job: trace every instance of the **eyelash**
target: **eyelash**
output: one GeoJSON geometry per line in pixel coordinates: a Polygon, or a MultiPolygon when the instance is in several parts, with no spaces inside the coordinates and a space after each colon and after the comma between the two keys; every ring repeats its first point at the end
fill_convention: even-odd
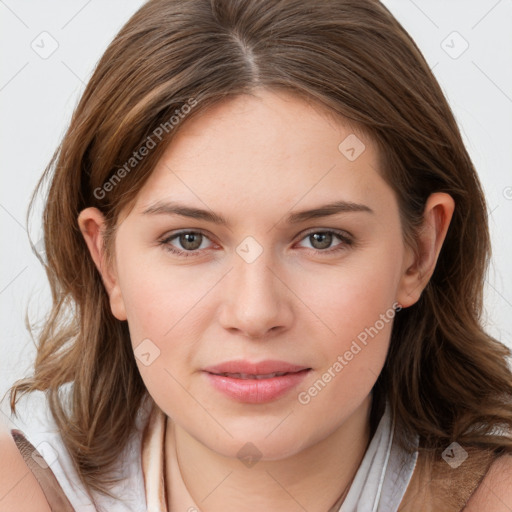
{"type": "MultiPolygon", "coordinates": [[[[333,230],[313,230],[305,234],[299,241],[299,242],[314,234],[332,234],[339,238],[342,241],[333,248],[323,250],[317,249],[307,249],[318,254],[326,254],[330,255],[345,250],[354,245],[353,239],[345,232],[333,230]]],[[[180,250],[171,245],[170,242],[181,235],[186,234],[200,234],[208,239],[210,238],[200,230],[196,231],[188,230],[190,231],[180,231],[164,238],[158,241],[158,244],[171,253],[184,257],[195,257],[199,256],[202,250],[198,249],[191,251],[180,250]]]]}

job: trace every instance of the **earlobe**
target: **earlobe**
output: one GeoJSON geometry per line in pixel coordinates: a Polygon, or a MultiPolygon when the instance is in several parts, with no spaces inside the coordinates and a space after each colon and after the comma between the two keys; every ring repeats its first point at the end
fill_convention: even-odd
{"type": "Polygon", "coordinates": [[[115,269],[110,267],[106,257],[104,242],[105,219],[103,215],[97,208],[90,207],[81,211],[78,217],[78,224],[87,246],[90,254],[100,274],[109,298],[112,312],[115,317],[119,320],[126,320],[126,313],[115,269]]]}
{"type": "Polygon", "coordinates": [[[439,192],[430,195],[424,208],[423,223],[417,236],[417,251],[407,247],[405,262],[398,292],[397,300],[405,307],[409,307],[418,301],[424,289],[427,285],[433,273],[452,218],[455,205],[453,198],[448,194],[439,192]]]}

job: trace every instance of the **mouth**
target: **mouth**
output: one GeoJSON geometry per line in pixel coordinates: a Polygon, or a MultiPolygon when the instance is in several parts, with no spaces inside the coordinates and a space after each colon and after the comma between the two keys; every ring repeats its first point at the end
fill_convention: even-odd
{"type": "Polygon", "coordinates": [[[212,366],[204,368],[203,371],[217,375],[223,375],[232,377],[245,379],[250,378],[270,378],[284,375],[288,373],[295,373],[304,370],[312,369],[306,366],[290,363],[285,361],[273,360],[267,360],[258,362],[254,362],[243,360],[231,360],[212,366]]]}
{"type": "Polygon", "coordinates": [[[236,373],[232,373],[224,372],[220,373],[206,372],[214,375],[222,376],[235,379],[250,380],[261,380],[293,374],[304,372],[308,372],[311,368],[307,368],[296,372],[277,372],[266,374],[254,374],[236,373]]]}
{"type": "Polygon", "coordinates": [[[203,372],[214,389],[220,392],[225,396],[235,401],[250,404],[259,404],[273,401],[284,396],[301,383],[312,368],[276,361],[265,361],[257,364],[241,361],[230,361],[217,366],[204,369],[203,372]]]}

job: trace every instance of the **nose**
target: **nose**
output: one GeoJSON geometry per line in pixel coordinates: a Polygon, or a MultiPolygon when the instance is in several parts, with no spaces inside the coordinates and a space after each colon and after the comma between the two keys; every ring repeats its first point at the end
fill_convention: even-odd
{"type": "Polygon", "coordinates": [[[235,255],[234,267],[229,273],[224,288],[220,313],[219,317],[222,327],[231,332],[236,333],[252,339],[266,339],[286,330],[291,326],[293,319],[292,299],[293,295],[276,267],[264,251],[256,260],[250,263],[235,255]]]}

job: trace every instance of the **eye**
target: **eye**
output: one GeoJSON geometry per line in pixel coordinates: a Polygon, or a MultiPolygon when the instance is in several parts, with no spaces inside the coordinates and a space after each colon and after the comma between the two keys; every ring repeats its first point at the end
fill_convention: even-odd
{"type": "Polygon", "coordinates": [[[301,240],[308,240],[314,251],[322,253],[333,253],[341,250],[345,250],[353,244],[353,240],[347,233],[330,230],[321,231],[322,230],[311,231],[301,240]],[[332,247],[333,242],[335,242],[336,238],[341,241],[332,247]]]}
{"type": "Polygon", "coordinates": [[[202,243],[206,240],[210,240],[203,233],[196,231],[183,231],[171,235],[159,241],[159,244],[172,253],[187,257],[198,255],[198,250],[206,248],[202,243]],[[180,247],[177,247],[171,243],[174,239],[180,247]]]}
{"type": "MultiPolygon", "coordinates": [[[[208,248],[207,241],[211,240],[205,234],[199,231],[182,231],[167,236],[158,242],[166,250],[174,254],[185,257],[194,256],[199,256],[202,250],[208,248]]],[[[355,243],[348,233],[331,230],[318,230],[307,233],[301,240],[309,240],[312,250],[317,253],[330,254],[347,249],[355,243]],[[338,238],[339,242],[333,246],[332,245],[338,238]]]]}

